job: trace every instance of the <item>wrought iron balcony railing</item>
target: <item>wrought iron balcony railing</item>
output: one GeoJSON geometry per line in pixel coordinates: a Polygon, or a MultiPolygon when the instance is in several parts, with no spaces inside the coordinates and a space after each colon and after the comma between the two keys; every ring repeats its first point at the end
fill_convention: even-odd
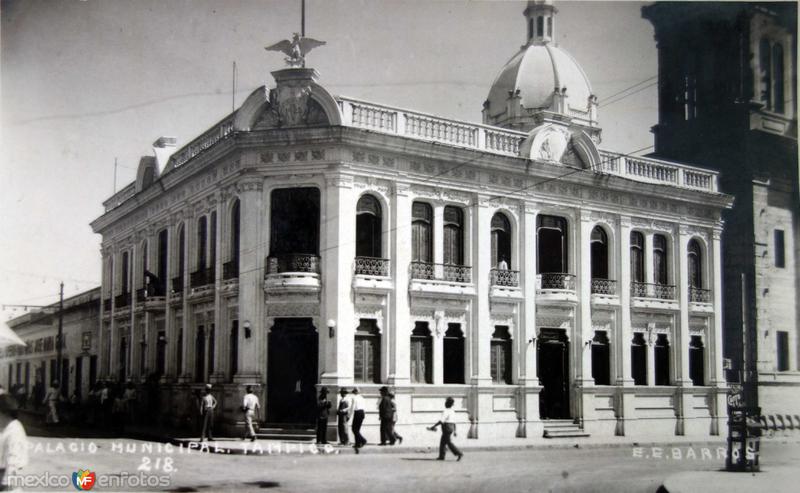
{"type": "Polygon", "coordinates": [[[415,261],[410,264],[412,279],[439,280],[450,282],[467,283],[471,283],[471,267],[467,266],[451,264],[439,264],[415,261]]]}
{"type": "Polygon", "coordinates": [[[131,301],[131,293],[123,293],[115,297],[115,308],[123,308],[129,306],[131,301]]]}
{"type": "Polygon", "coordinates": [[[492,286],[517,287],[519,286],[519,271],[504,269],[492,269],[490,272],[490,281],[492,286]]]}
{"type": "Polygon", "coordinates": [[[190,286],[194,288],[214,283],[215,279],[215,271],[213,268],[209,268],[196,271],[190,274],[190,286]]]}
{"type": "Polygon", "coordinates": [[[136,290],[136,301],[139,302],[144,302],[146,299],[147,295],[146,288],[140,288],[136,290]]]}
{"type": "Polygon", "coordinates": [[[676,300],[676,290],[674,285],[656,284],[639,282],[631,282],[631,296],[639,298],[651,298],[669,300],[676,300]]]}
{"type": "Polygon", "coordinates": [[[368,257],[355,257],[355,275],[377,276],[381,276],[385,277],[389,275],[389,260],[380,258],[368,257]]]}
{"type": "Polygon", "coordinates": [[[237,279],[239,276],[239,264],[238,260],[232,260],[223,264],[223,280],[237,279]]]}
{"type": "Polygon", "coordinates": [[[178,293],[183,292],[183,276],[177,276],[179,277],[174,277],[172,280],[172,285],[171,289],[173,293],[178,293]]]}
{"type": "Polygon", "coordinates": [[[271,256],[267,258],[267,275],[272,274],[298,272],[313,273],[320,274],[320,259],[317,255],[311,254],[285,254],[287,255],[271,256]]]}
{"type": "Polygon", "coordinates": [[[593,278],[591,281],[591,294],[616,295],[617,293],[617,281],[607,279],[593,278]]]}
{"type": "Polygon", "coordinates": [[[544,290],[556,290],[575,291],[576,282],[575,281],[575,275],[564,273],[542,273],[538,275],[540,283],[539,284],[539,289],[544,290]]]}
{"type": "Polygon", "coordinates": [[[705,289],[693,287],[690,287],[689,294],[689,302],[707,303],[711,303],[711,292],[709,289],[705,289]]]}

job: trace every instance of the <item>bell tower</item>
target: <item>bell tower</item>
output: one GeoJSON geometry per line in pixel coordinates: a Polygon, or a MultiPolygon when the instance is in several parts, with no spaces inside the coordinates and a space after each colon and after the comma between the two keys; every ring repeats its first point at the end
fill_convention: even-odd
{"type": "Polygon", "coordinates": [[[525,17],[527,25],[527,40],[526,45],[537,44],[546,44],[552,42],[555,38],[555,17],[557,10],[553,4],[553,0],[529,0],[527,7],[523,13],[525,17]]]}

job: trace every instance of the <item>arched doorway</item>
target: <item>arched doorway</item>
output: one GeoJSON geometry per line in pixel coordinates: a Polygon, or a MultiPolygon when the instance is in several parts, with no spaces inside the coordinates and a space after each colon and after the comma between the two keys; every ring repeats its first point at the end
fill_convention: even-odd
{"type": "Polygon", "coordinates": [[[311,318],[277,318],[268,336],[267,403],[267,419],[270,423],[311,425],[315,423],[316,401],[316,385],[318,381],[318,335],[311,318]]]}

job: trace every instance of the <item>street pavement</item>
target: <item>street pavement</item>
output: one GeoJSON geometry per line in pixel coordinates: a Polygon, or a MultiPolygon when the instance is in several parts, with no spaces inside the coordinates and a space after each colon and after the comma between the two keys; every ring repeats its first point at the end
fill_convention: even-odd
{"type": "MultiPolygon", "coordinates": [[[[538,448],[471,450],[465,446],[465,458],[458,463],[451,454],[445,462],[435,460],[435,453],[422,453],[409,449],[390,454],[370,452],[378,447],[358,455],[334,448],[326,451],[296,444],[278,446],[262,443],[261,453],[234,454],[212,447],[200,449],[132,439],[94,438],[53,438],[31,437],[31,461],[24,474],[38,478],[45,474],[70,476],[81,468],[96,472],[96,491],[132,491],[155,490],[185,492],[236,491],[315,492],[351,492],[500,491],[565,491],[656,492],[664,483],[677,491],[730,492],[733,484],[772,492],[796,491],[785,478],[797,476],[800,459],[800,444],[796,440],[774,439],[762,441],[762,473],[754,475],[742,473],[718,473],[725,465],[716,445],[691,444],[659,445],[624,445],[607,448],[591,447],[546,449],[538,448]],[[139,485],[148,482],[153,486],[144,488],[139,485]]],[[[47,489],[41,483],[23,489],[31,492],[47,489]]],[[[73,484],[59,489],[75,491],[73,484]]]]}

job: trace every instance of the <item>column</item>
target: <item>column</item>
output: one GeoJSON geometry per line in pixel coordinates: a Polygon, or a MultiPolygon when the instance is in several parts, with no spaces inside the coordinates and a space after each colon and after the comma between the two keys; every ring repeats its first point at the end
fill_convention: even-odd
{"type": "MultiPolygon", "coordinates": [[[[224,364],[226,360],[226,350],[228,338],[224,337],[227,327],[227,315],[223,313],[224,303],[220,291],[222,278],[223,252],[223,238],[227,237],[223,223],[227,221],[225,212],[226,206],[223,195],[219,191],[216,195],[216,226],[215,248],[216,254],[213,267],[215,274],[213,282],[215,287],[214,292],[214,314],[213,318],[214,330],[214,352],[212,356],[214,363],[214,371],[209,373],[209,382],[216,383],[225,382],[225,371],[224,364]]],[[[211,349],[209,339],[208,349],[211,349]]]]}
{"type": "Polygon", "coordinates": [[[578,263],[577,281],[578,297],[578,318],[576,326],[576,333],[574,343],[581,357],[575,362],[576,373],[576,381],[581,387],[594,386],[594,381],[591,374],[591,347],[586,344],[593,336],[591,314],[591,257],[590,240],[593,227],[589,211],[581,209],[579,217],[580,221],[576,230],[578,234],[575,243],[575,250],[578,263]]]}
{"type": "Polygon", "coordinates": [[[352,177],[337,174],[327,176],[322,219],[324,223],[324,238],[322,259],[323,273],[323,302],[322,321],[335,320],[334,337],[330,339],[327,328],[319,327],[320,339],[320,348],[324,348],[324,361],[320,369],[322,374],[321,384],[345,386],[353,381],[354,347],[354,337],[356,326],[354,307],[351,297],[353,277],[353,260],[355,256],[355,229],[356,201],[352,177]]]}
{"type": "MultiPolygon", "coordinates": [[[[520,219],[519,244],[520,257],[517,262],[520,267],[520,282],[524,298],[520,318],[520,326],[515,337],[517,343],[518,353],[514,359],[518,365],[518,383],[526,387],[535,387],[539,385],[536,363],[536,302],[537,248],[536,226],[538,211],[532,206],[522,202],[519,207],[522,212],[520,219]]],[[[538,400],[535,412],[538,417],[538,400]]]]}
{"type": "MultiPolygon", "coordinates": [[[[145,336],[144,334],[145,326],[143,322],[147,312],[143,310],[137,313],[137,308],[140,303],[137,298],[137,286],[144,287],[144,279],[143,272],[145,263],[141,256],[142,252],[140,247],[144,243],[138,238],[133,245],[130,261],[131,265],[130,273],[131,281],[131,299],[130,340],[128,349],[129,353],[129,374],[130,378],[135,380],[141,373],[142,369],[140,366],[140,354],[144,348],[141,344],[145,336]]],[[[144,244],[148,241],[145,237],[144,244]]]]}
{"type": "Polygon", "coordinates": [[[679,322],[674,331],[674,342],[670,341],[674,355],[674,384],[681,386],[691,386],[692,384],[689,378],[689,359],[688,355],[689,347],[689,287],[687,246],[691,236],[685,227],[681,226],[677,238],[677,244],[673,250],[678,256],[678,275],[675,283],[680,307],[679,322]]]}
{"type": "Polygon", "coordinates": [[[396,182],[394,186],[393,197],[394,207],[391,207],[390,228],[391,232],[390,254],[391,274],[394,280],[394,290],[389,294],[390,312],[391,319],[385,331],[391,331],[393,335],[391,339],[392,343],[389,349],[388,376],[388,384],[399,386],[410,384],[410,335],[412,328],[412,323],[409,317],[409,268],[411,260],[411,216],[412,202],[408,183],[396,182]]]}
{"type": "Polygon", "coordinates": [[[710,253],[707,257],[711,263],[709,270],[712,274],[711,282],[708,287],[711,291],[714,315],[713,320],[713,327],[709,327],[707,335],[708,355],[706,356],[708,372],[705,380],[709,385],[722,387],[726,385],[723,368],[723,351],[722,316],[723,312],[722,301],[723,292],[722,277],[721,227],[715,227],[712,232],[712,237],[710,253]]]}
{"type": "Polygon", "coordinates": [[[655,342],[657,338],[657,334],[655,332],[655,323],[649,322],[647,327],[647,331],[644,336],[645,336],[647,343],[647,385],[651,387],[655,386],[655,342]]]}
{"type": "MultiPolygon", "coordinates": [[[[181,315],[180,320],[176,320],[177,327],[180,331],[182,338],[182,345],[175,349],[181,353],[182,366],[177,373],[177,381],[182,382],[187,382],[191,380],[190,374],[191,368],[189,359],[191,343],[190,334],[190,325],[193,319],[190,313],[190,306],[188,300],[188,295],[191,289],[189,284],[192,261],[191,257],[193,241],[196,241],[195,236],[195,231],[196,225],[194,221],[195,217],[192,210],[187,206],[189,212],[185,218],[183,229],[184,233],[184,258],[183,277],[182,281],[183,285],[181,309],[181,315]]],[[[176,334],[176,346],[178,341],[177,332],[176,334]]]]}
{"type": "MultiPolygon", "coordinates": [[[[118,357],[114,349],[119,343],[119,337],[115,311],[117,309],[116,304],[117,282],[118,276],[120,255],[118,250],[115,246],[111,252],[112,258],[112,266],[109,280],[112,309],[109,328],[109,346],[107,366],[105,368],[105,377],[109,378],[114,375],[119,367],[118,357]]],[[[43,383],[47,384],[46,379],[43,383]]]]}
{"type": "Polygon", "coordinates": [[[523,298],[517,331],[513,336],[517,352],[512,358],[512,364],[517,365],[516,380],[521,392],[518,414],[521,426],[520,435],[530,437],[541,436],[542,431],[539,416],[539,395],[540,389],[537,368],[536,324],[537,240],[536,227],[538,210],[532,205],[520,200],[520,220],[518,237],[519,257],[516,262],[520,270],[520,282],[523,298]]]}
{"type": "Polygon", "coordinates": [[[473,199],[476,203],[472,233],[472,242],[474,246],[472,258],[472,278],[476,293],[472,316],[472,326],[470,346],[473,352],[472,385],[491,385],[491,358],[490,347],[493,328],[490,324],[490,312],[489,293],[490,287],[488,282],[491,266],[491,225],[492,211],[485,202],[486,197],[476,195],[473,199]]]}
{"type": "Polygon", "coordinates": [[[435,385],[443,385],[443,339],[446,328],[444,320],[444,310],[436,310],[434,316],[434,326],[430,327],[432,334],[432,362],[433,366],[432,373],[432,383],[435,385]]]}
{"type": "Polygon", "coordinates": [[[240,200],[241,225],[240,240],[239,313],[240,328],[239,335],[239,352],[238,373],[234,377],[235,382],[248,383],[260,381],[266,370],[266,366],[259,366],[259,353],[265,349],[268,327],[265,327],[263,282],[266,245],[262,243],[264,222],[269,220],[263,217],[265,196],[263,189],[263,178],[255,176],[248,176],[237,184],[240,200]]]}
{"type": "Polygon", "coordinates": [[[631,343],[633,335],[631,328],[631,284],[630,261],[630,237],[632,228],[630,216],[620,216],[617,228],[618,244],[618,290],[620,302],[620,314],[614,339],[616,347],[611,349],[615,355],[616,384],[629,387],[634,385],[631,367],[631,343]]]}

